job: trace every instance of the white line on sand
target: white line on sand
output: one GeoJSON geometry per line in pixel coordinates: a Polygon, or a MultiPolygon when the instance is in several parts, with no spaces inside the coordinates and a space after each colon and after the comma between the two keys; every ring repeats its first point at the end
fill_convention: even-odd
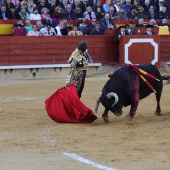
{"type": "MultiPolygon", "coordinates": [[[[85,163],[94,167],[99,168],[97,169],[108,170],[119,170],[117,169],[112,168],[99,164],[98,164],[82,157],[74,153],[71,153],[60,151],[64,153],[63,154],[70,157],[83,163],[85,163]]],[[[50,137],[50,129],[48,128],[49,129],[45,129],[43,132],[44,138],[42,139],[46,142],[52,147],[56,146],[56,141],[53,141],[50,137]]]]}
{"type": "Polygon", "coordinates": [[[64,152],[64,155],[66,155],[74,159],[79,161],[93,166],[99,169],[108,170],[118,170],[116,169],[110,168],[106,166],[99,164],[96,163],[82,157],[77,155],[78,154],[64,152]]]}
{"type": "Polygon", "coordinates": [[[32,97],[24,98],[20,98],[10,99],[0,100],[0,103],[4,103],[18,101],[23,101],[34,100],[44,98],[47,96],[41,96],[39,97],[32,97]]]}

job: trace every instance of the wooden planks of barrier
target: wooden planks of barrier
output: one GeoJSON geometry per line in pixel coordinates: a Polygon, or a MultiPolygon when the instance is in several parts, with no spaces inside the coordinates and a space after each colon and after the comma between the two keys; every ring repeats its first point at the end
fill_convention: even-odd
{"type": "Polygon", "coordinates": [[[71,54],[76,48],[79,41],[86,41],[88,45],[88,50],[94,61],[99,63],[106,64],[110,64],[118,60],[117,51],[118,47],[116,43],[113,42],[114,36],[79,36],[73,37],[67,36],[57,37],[59,36],[43,37],[18,37],[6,36],[8,37],[3,36],[0,40],[1,45],[0,47],[1,51],[3,51],[0,55],[0,66],[7,65],[14,65],[49,64],[61,64],[61,63],[65,64],[69,63],[67,61],[71,54]]]}
{"type": "Polygon", "coordinates": [[[156,35],[152,36],[144,35],[135,35],[133,36],[124,36],[120,37],[119,54],[119,63],[120,65],[129,64],[151,63],[157,66],[158,68],[160,65],[160,36],[156,35]]]}

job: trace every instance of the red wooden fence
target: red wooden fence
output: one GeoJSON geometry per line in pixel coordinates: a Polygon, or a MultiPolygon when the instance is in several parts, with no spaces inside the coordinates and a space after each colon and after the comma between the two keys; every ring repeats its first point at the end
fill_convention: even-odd
{"type": "MultiPolygon", "coordinates": [[[[67,61],[72,52],[76,48],[78,41],[86,41],[89,47],[89,52],[93,58],[94,62],[99,62],[106,65],[111,64],[119,61],[118,44],[114,42],[114,35],[105,35],[103,36],[78,36],[74,37],[64,36],[60,37],[56,36],[52,37],[23,37],[5,36],[1,36],[0,41],[0,66],[9,65],[21,65],[44,64],[50,64],[67,63],[67,61]]],[[[161,38],[160,39],[160,61],[170,61],[170,35],[162,35],[157,37],[161,38]]],[[[149,52],[151,45],[145,44],[143,50],[146,50],[140,55],[144,56],[149,52]]],[[[134,45],[132,52],[136,55],[138,51],[134,45]]],[[[139,35],[140,38],[144,37],[143,35],[139,35]]],[[[126,38],[130,39],[130,36],[126,36],[126,38]]]]}

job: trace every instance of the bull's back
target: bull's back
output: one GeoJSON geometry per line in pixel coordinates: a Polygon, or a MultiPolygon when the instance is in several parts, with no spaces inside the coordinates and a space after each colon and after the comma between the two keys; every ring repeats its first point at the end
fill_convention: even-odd
{"type": "MultiPolygon", "coordinates": [[[[142,99],[146,97],[152,93],[154,91],[148,87],[148,86],[133,69],[132,67],[128,66],[123,66],[114,72],[113,76],[108,80],[104,87],[102,91],[102,94],[106,94],[110,92],[114,92],[118,94],[119,97],[124,104],[126,106],[131,104],[130,101],[130,96],[133,92],[134,88],[134,82],[132,81],[139,81],[139,93],[140,99],[142,99]]],[[[154,65],[150,64],[141,64],[135,66],[137,67],[156,77],[156,78],[160,80],[161,81],[157,81],[146,76],[142,74],[142,75],[153,87],[157,92],[161,93],[162,91],[162,83],[161,76],[159,71],[154,65]]]]}
{"type": "MultiPolygon", "coordinates": [[[[162,91],[163,84],[162,82],[161,75],[159,71],[156,67],[157,66],[155,66],[151,64],[139,64],[141,65],[137,65],[137,67],[156,77],[156,78],[160,80],[161,81],[158,81],[154,79],[148,77],[142,74],[145,78],[152,86],[156,91],[157,93],[161,93],[162,91]]],[[[139,78],[140,85],[139,89],[140,99],[142,99],[146,97],[152,93],[153,91],[153,90],[149,88],[147,84],[138,76],[139,78]]]]}

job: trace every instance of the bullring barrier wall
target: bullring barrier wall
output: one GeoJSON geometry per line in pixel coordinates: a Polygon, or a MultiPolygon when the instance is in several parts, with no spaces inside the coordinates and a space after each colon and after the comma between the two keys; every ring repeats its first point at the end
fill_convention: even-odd
{"type": "MultiPolygon", "coordinates": [[[[92,65],[88,74],[93,73],[97,73],[101,64],[104,65],[109,65],[113,66],[116,63],[122,64],[120,58],[125,56],[118,50],[124,46],[126,42],[135,37],[136,36],[131,36],[121,37],[126,39],[126,41],[120,40],[120,42],[118,43],[114,41],[114,35],[110,33],[114,30],[108,30],[108,35],[98,36],[78,36],[74,37],[70,36],[64,36],[60,37],[56,36],[46,37],[27,37],[5,36],[1,36],[0,41],[0,76],[2,80],[8,78],[6,79],[35,78],[61,78],[65,77],[68,73],[69,67],[68,59],[71,54],[76,47],[79,41],[86,41],[89,47],[89,52],[91,55],[95,64],[96,65],[92,65]]],[[[159,57],[160,61],[170,62],[170,35],[153,36],[149,36],[137,35],[137,38],[151,38],[155,39],[156,37],[156,42],[159,42],[159,57]]],[[[153,48],[146,48],[145,44],[142,48],[138,47],[137,51],[135,46],[130,47],[130,54],[132,54],[133,62],[139,63],[133,58],[137,59],[140,53],[140,62],[150,62],[144,58],[148,58],[146,54],[153,53],[153,48]],[[144,54],[142,51],[145,51],[145,56],[144,54]]]]}

